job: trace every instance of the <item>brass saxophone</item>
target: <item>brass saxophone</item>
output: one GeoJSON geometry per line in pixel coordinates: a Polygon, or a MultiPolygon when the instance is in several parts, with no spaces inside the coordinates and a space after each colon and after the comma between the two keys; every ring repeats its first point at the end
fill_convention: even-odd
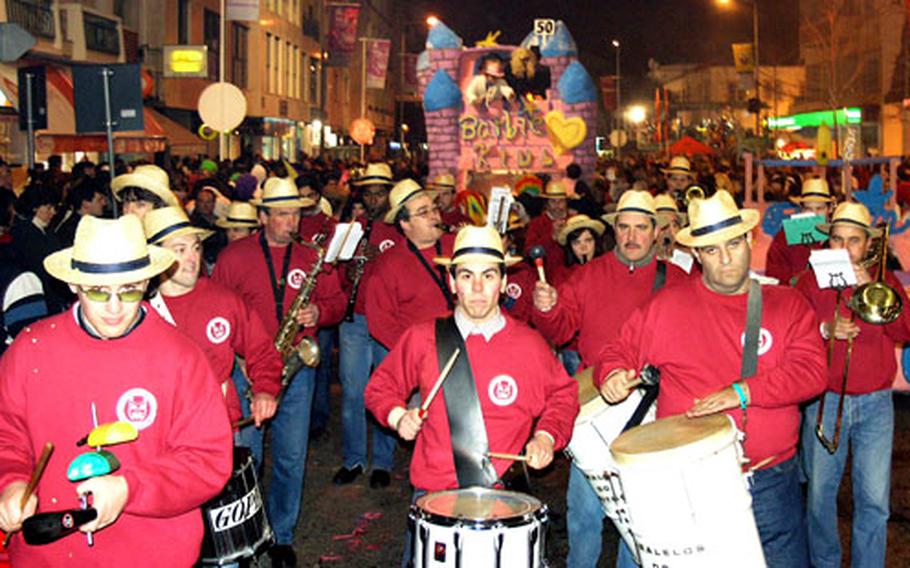
{"type": "Polygon", "coordinates": [[[282,382],[286,381],[293,377],[301,364],[310,367],[317,367],[320,361],[320,351],[318,342],[314,337],[305,336],[296,346],[292,343],[301,329],[296,317],[299,310],[309,304],[311,296],[316,287],[317,277],[321,271],[326,250],[316,244],[305,241],[298,236],[294,236],[294,241],[303,246],[311,248],[317,251],[317,258],[294,300],[282,319],[274,340],[274,345],[281,355],[284,362],[284,370],[282,376],[282,382]]]}

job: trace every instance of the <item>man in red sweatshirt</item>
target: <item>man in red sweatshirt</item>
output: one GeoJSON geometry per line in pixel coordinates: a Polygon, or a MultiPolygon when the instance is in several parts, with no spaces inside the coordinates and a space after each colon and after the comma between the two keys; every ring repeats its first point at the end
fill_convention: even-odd
{"type": "MultiPolygon", "coordinates": [[[[221,253],[212,279],[238,292],[248,306],[260,316],[270,337],[275,337],[282,319],[316,267],[317,251],[294,242],[300,222],[299,210],[314,203],[300,197],[294,183],[284,178],[270,178],[265,184],[262,197],[251,203],[258,207],[263,230],[257,234],[233,242],[221,253]]],[[[303,366],[291,379],[269,428],[272,473],[267,500],[267,512],[276,536],[276,544],[270,551],[273,566],[294,566],[297,560],[292,545],[301,503],[315,381],[313,368],[303,366]]],[[[298,311],[296,318],[301,330],[293,341],[298,345],[304,336],[314,337],[318,328],[330,326],[340,321],[343,315],[345,302],[336,271],[324,266],[318,274],[314,291],[308,304],[298,311]]]]}
{"type": "MultiPolygon", "coordinates": [[[[823,248],[823,243],[803,244],[795,244],[789,245],[786,240],[785,230],[781,228],[772,241],[767,253],[765,274],[778,280],[781,285],[788,285],[795,284],[797,277],[809,267],[808,261],[811,251],[823,248]]],[[[805,181],[802,187],[800,196],[790,198],[793,202],[800,206],[801,213],[806,213],[823,216],[827,222],[834,206],[835,200],[831,195],[827,180],[814,178],[805,181]]]]}
{"type": "MultiPolygon", "coordinates": [[[[657,217],[654,198],[647,192],[630,190],[622,194],[615,213],[606,216],[606,220],[614,225],[617,243],[613,251],[596,258],[577,270],[557,289],[550,285],[538,282],[534,291],[534,305],[531,322],[554,345],[563,345],[576,337],[583,367],[592,366],[601,347],[618,336],[620,328],[635,309],[650,299],[658,288],[685,280],[688,276],[676,266],[656,259],[656,245],[657,217]]],[[[604,511],[597,495],[581,471],[572,465],[567,492],[567,520],[569,539],[568,567],[577,568],[596,565],[601,552],[601,534],[604,511]]]]}
{"type": "Polygon", "coordinates": [[[862,204],[846,202],[837,207],[830,224],[821,224],[818,229],[828,234],[830,249],[847,249],[857,277],[857,286],[842,290],[842,305],[836,308],[837,292],[833,288],[819,289],[814,273],[805,272],[795,285],[808,299],[816,314],[818,332],[829,345],[830,360],[827,371],[827,386],[822,401],[816,400],[804,410],[802,441],[804,465],[808,479],[808,530],[812,566],[832,567],[841,566],[837,496],[848,453],[852,456],[854,498],[851,561],[854,566],[884,566],[889,512],[891,459],[894,418],[891,387],[896,370],[895,346],[910,340],[910,318],[906,314],[908,299],[903,286],[891,271],[885,273],[884,282],[895,290],[902,301],[903,308],[895,321],[884,325],[872,325],[857,318],[845,307],[859,287],[872,281],[872,276],[862,262],[872,244],[872,237],[881,237],[881,231],[871,227],[872,217],[862,204]],[[829,441],[834,437],[840,396],[844,396],[843,417],[838,445],[832,455],[815,436],[819,408],[823,403],[823,433],[829,441]],[[851,363],[846,371],[845,365],[848,341],[852,341],[851,363]],[[845,372],[849,372],[845,387],[843,381],[845,372]]]}
{"type": "Polygon", "coordinates": [[[448,286],[457,299],[454,314],[445,319],[425,321],[409,328],[372,376],[366,390],[367,407],[381,423],[395,430],[405,440],[417,440],[410,468],[410,477],[416,495],[466,486],[461,467],[457,472],[453,447],[466,441],[453,439],[452,432],[461,427],[473,426],[486,434],[488,443],[478,456],[469,456],[475,463],[485,463],[489,484],[504,473],[512,462],[495,458],[486,463],[483,451],[518,454],[524,450],[531,468],[544,468],[552,461],[554,452],[568,444],[578,410],[577,385],[567,374],[537,332],[501,312],[498,301],[506,286],[505,269],[521,259],[505,255],[500,235],[491,227],[464,227],[458,234],[453,255],[434,260],[448,269],[448,286]],[[407,410],[408,397],[417,388],[425,402],[443,365],[437,355],[439,326],[454,326],[465,347],[459,357],[466,357],[470,374],[450,375],[436,397],[431,399],[426,416],[417,408],[407,410]],[[446,391],[458,381],[475,393],[473,397],[456,397],[446,391]],[[473,415],[480,424],[464,425],[473,415]]]}
{"type": "Polygon", "coordinates": [[[95,533],[93,548],[79,535],[71,535],[44,546],[30,546],[14,535],[9,551],[14,566],[107,566],[137,564],[148,566],[190,566],[198,559],[203,535],[200,505],[222,490],[232,470],[232,438],[221,392],[202,351],[140,301],[150,280],[174,263],[172,252],[146,244],[139,217],[128,214],[114,221],[85,216],[77,227],[74,246],[48,256],[43,263],[50,274],[68,284],[79,299],[72,309],[25,328],[0,361],[0,530],[15,531],[34,513],[79,508],[79,495],[87,495],[99,516],[79,530],[95,533]],[[67,480],[68,465],[87,449],[75,443],[99,423],[130,421],[140,433],[137,440],[110,448],[121,464],[117,471],[76,483],[67,480]],[[46,441],[56,446],[34,494],[19,508],[28,480],[46,441]]]}
{"type": "Polygon", "coordinates": [[[603,348],[593,376],[607,402],[615,403],[625,399],[638,382],[637,371],[649,363],[661,371],[657,418],[685,413],[690,417],[726,412],[745,430],[744,454],[756,468],[750,488],[753,513],[768,566],[808,567],[808,560],[801,492],[795,455],[799,432],[799,404],[818,394],[825,386],[824,352],[811,308],[798,291],[780,286],[760,287],[750,279],[751,232],[761,219],[757,210],[738,210],[731,196],[722,190],[710,198],[692,200],[688,210],[690,225],[677,233],[677,241],[692,249],[702,268],[701,276],[665,289],[636,311],[623,326],[619,338],[603,348]],[[760,293],[761,298],[757,347],[757,370],[751,378],[741,379],[748,297],[760,293]]]}

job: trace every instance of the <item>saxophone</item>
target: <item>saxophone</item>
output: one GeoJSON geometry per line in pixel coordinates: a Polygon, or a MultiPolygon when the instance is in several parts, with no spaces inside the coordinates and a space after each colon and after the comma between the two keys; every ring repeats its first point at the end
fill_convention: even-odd
{"type": "Polygon", "coordinates": [[[322,269],[325,249],[316,244],[307,242],[295,235],[294,241],[303,246],[311,248],[317,251],[317,258],[295,298],[281,322],[274,340],[274,345],[281,355],[284,362],[284,369],[282,375],[282,383],[286,382],[295,375],[301,364],[310,367],[317,367],[320,361],[320,351],[318,342],[314,337],[305,336],[296,346],[292,343],[300,330],[296,317],[299,310],[309,304],[311,296],[316,287],[316,280],[322,269]]]}

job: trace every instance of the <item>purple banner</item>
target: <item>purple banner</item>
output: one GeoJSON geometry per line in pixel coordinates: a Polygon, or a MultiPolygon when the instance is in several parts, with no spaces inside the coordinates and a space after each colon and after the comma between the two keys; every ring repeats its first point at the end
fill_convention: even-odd
{"type": "Polygon", "coordinates": [[[416,95],[419,88],[419,84],[417,70],[417,64],[418,54],[404,54],[403,59],[402,88],[402,94],[407,95],[416,95]]]}
{"type": "Polygon", "coordinates": [[[331,2],[326,4],[329,28],[328,33],[328,45],[329,57],[328,64],[332,66],[346,66],[357,45],[358,22],[360,9],[359,4],[331,2]]]}
{"type": "Polygon", "coordinates": [[[366,46],[367,58],[367,66],[366,70],[367,84],[367,88],[378,89],[383,89],[385,88],[391,45],[391,40],[385,39],[369,39],[366,46]]]}

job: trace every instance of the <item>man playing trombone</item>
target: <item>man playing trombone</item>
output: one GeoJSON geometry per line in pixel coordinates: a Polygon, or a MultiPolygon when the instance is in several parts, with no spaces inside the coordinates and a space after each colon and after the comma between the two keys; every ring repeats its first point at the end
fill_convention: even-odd
{"type": "MultiPolygon", "coordinates": [[[[829,248],[847,250],[857,278],[857,286],[841,289],[819,289],[814,274],[804,273],[797,282],[797,288],[805,294],[816,313],[821,336],[829,343],[827,392],[806,408],[803,419],[802,438],[804,466],[808,477],[808,534],[812,565],[820,568],[841,566],[841,555],[838,531],[837,496],[849,448],[852,455],[852,475],[854,502],[851,554],[852,566],[884,566],[889,508],[892,440],[894,421],[891,386],[896,370],[895,345],[910,340],[910,320],[901,308],[909,302],[902,286],[893,273],[884,270],[884,262],[879,263],[878,282],[874,282],[865,262],[881,231],[872,227],[871,215],[864,205],[844,202],[834,212],[832,222],[819,225],[817,229],[829,235],[829,248]],[[876,296],[887,298],[884,303],[864,303],[861,287],[882,286],[876,296]]],[[[884,237],[879,243],[882,257],[888,253],[884,237]]]]}

